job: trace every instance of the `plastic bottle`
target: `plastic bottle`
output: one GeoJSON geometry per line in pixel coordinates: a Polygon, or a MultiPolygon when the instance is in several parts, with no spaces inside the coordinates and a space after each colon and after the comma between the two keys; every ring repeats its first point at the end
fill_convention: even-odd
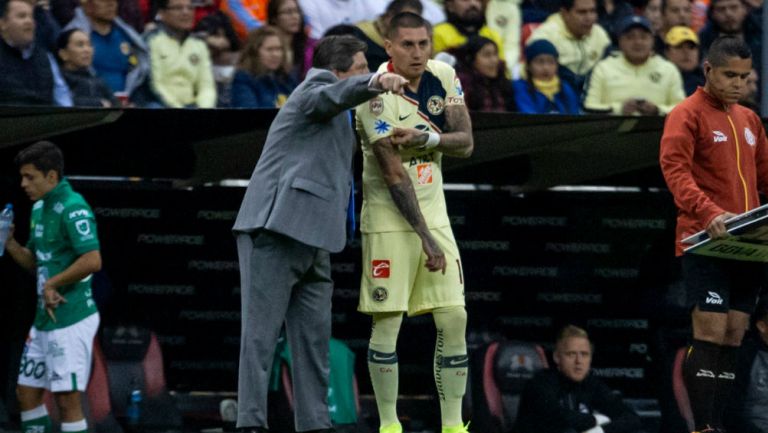
{"type": "Polygon", "coordinates": [[[128,405],[126,409],[126,417],[128,425],[133,426],[137,426],[140,422],[140,415],[142,399],[143,399],[142,392],[134,383],[131,387],[131,391],[128,405]]]}
{"type": "Polygon", "coordinates": [[[3,255],[5,251],[5,246],[13,219],[14,219],[13,206],[9,202],[5,207],[0,214],[0,256],[4,256],[3,255]]]}

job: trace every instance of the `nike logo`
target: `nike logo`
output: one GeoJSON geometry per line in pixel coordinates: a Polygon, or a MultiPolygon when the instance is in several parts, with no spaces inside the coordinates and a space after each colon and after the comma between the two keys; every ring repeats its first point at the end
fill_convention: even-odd
{"type": "Polygon", "coordinates": [[[400,116],[398,117],[400,122],[401,121],[402,121],[406,119],[410,116],[410,114],[405,116],[400,116]]]}
{"type": "Polygon", "coordinates": [[[394,354],[390,354],[392,355],[384,357],[377,355],[379,354],[374,354],[373,356],[373,360],[380,361],[387,361],[395,359],[396,355],[394,354]]]}
{"type": "Polygon", "coordinates": [[[398,360],[396,352],[394,353],[385,353],[374,351],[376,350],[369,349],[368,356],[368,361],[381,364],[397,364],[398,360]]]}
{"type": "Polygon", "coordinates": [[[467,363],[468,359],[467,357],[462,357],[464,358],[454,359],[450,359],[449,361],[449,365],[452,366],[456,366],[467,363]]]}

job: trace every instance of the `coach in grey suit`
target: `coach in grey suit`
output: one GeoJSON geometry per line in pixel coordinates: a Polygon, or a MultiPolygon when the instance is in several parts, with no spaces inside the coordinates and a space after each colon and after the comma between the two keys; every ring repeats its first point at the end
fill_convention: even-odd
{"type": "Polygon", "coordinates": [[[331,301],[333,285],[330,276],[329,252],[342,251],[346,241],[345,222],[350,194],[352,158],[356,147],[349,110],[385,91],[401,92],[406,80],[395,74],[369,74],[364,55],[366,44],[350,36],[333,36],[322,39],[315,51],[313,65],[306,78],[293,92],[272,123],[262,154],[252,175],[233,229],[236,234],[241,278],[242,308],[242,330],[238,389],[239,399],[237,427],[266,432],[267,422],[267,390],[275,349],[281,326],[285,322],[291,352],[295,402],[295,423],[297,432],[322,431],[331,427],[327,403],[329,342],[331,331],[331,301]]]}

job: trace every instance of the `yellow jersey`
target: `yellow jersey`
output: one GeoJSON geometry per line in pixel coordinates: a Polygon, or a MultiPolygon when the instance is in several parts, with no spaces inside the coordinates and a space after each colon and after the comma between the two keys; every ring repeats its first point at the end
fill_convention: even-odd
{"type": "MultiPolygon", "coordinates": [[[[405,231],[414,230],[401,214],[393,201],[371,145],[381,139],[391,136],[394,128],[413,128],[427,132],[442,132],[445,125],[445,107],[451,105],[465,105],[462,87],[452,67],[440,61],[429,60],[420,82],[418,91],[414,93],[407,88],[404,95],[382,94],[356,108],[356,126],[362,141],[363,164],[363,200],[361,216],[361,232],[366,233],[405,231]]],[[[422,151],[400,149],[402,163],[412,182],[417,196],[420,209],[429,228],[438,228],[450,225],[445,202],[441,167],[442,153],[433,149],[422,151]]],[[[391,61],[380,65],[379,72],[393,72],[391,61]]]]}

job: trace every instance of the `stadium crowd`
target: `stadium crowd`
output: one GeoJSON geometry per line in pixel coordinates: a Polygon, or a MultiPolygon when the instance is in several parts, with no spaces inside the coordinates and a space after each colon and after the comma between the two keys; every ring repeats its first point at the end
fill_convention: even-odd
{"type": "MultiPolygon", "coordinates": [[[[433,57],[451,63],[459,73],[470,110],[573,114],[588,113],[663,115],[704,82],[702,67],[709,46],[719,34],[737,35],[747,42],[753,52],[753,65],[760,65],[762,1],[756,0],[460,0],[246,0],[1,0],[0,5],[0,105],[105,106],[195,108],[232,107],[279,108],[308,71],[317,41],[326,34],[352,34],[368,44],[367,59],[371,72],[389,58],[384,47],[388,22],[395,14],[405,11],[418,13],[433,24],[433,57]]],[[[749,93],[741,103],[757,110],[758,74],[754,70],[749,93]]]]}

